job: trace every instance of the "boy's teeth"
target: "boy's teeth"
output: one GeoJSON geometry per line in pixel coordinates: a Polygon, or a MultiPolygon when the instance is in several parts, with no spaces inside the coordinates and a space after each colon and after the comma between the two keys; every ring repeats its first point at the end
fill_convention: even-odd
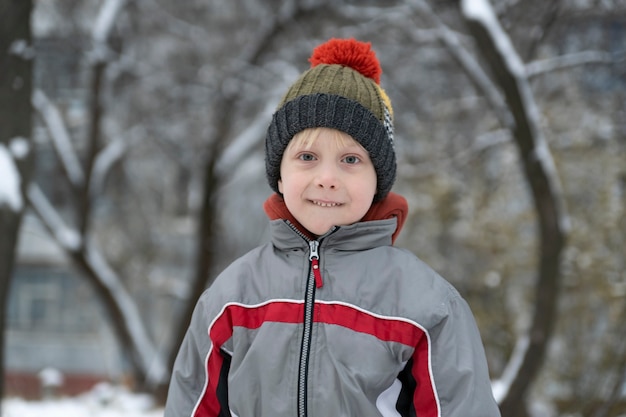
{"type": "Polygon", "coordinates": [[[314,200],[314,204],[315,204],[322,207],[334,207],[338,205],[338,203],[326,203],[315,201],[314,200]]]}

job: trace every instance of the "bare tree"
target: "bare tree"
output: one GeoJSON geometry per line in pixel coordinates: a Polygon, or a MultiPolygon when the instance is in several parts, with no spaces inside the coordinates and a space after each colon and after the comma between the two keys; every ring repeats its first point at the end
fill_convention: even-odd
{"type": "Polygon", "coordinates": [[[561,255],[564,246],[569,220],[564,210],[562,191],[552,156],[540,126],[538,108],[524,70],[524,64],[512,45],[505,31],[501,28],[488,0],[476,1],[462,1],[461,7],[479,51],[488,65],[514,119],[512,132],[519,150],[520,161],[532,194],[539,228],[539,243],[537,281],[535,289],[535,310],[528,334],[522,337],[520,343],[525,349],[521,363],[516,362],[517,369],[500,404],[502,413],[507,416],[524,416],[524,401],[528,389],[540,370],[548,344],[554,330],[559,296],[561,255]]]}
{"type": "MultiPolygon", "coordinates": [[[[595,63],[609,64],[617,61],[606,52],[590,51],[525,64],[515,49],[509,36],[502,28],[491,5],[488,0],[461,1],[461,12],[474,39],[475,48],[482,57],[489,71],[484,71],[474,56],[468,52],[458,34],[449,29],[424,1],[411,2],[437,31],[437,37],[464,71],[477,90],[482,94],[503,128],[510,130],[518,149],[520,163],[532,195],[538,227],[537,278],[535,289],[533,318],[526,333],[520,334],[508,364],[496,385],[496,392],[503,414],[509,416],[525,416],[525,399],[543,364],[549,342],[554,335],[560,290],[562,255],[569,226],[569,218],[564,207],[565,198],[551,153],[539,122],[540,112],[530,85],[530,77],[547,71],[595,63]]],[[[544,27],[537,31],[543,38],[557,17],[558,5],[552,5],[542,20],[544,27]]],[[[533,54],[541,39],[535,39],[530,45],[528,54],[533,54]]]]}
{"type": "Polygon", "coordinates": [[[30,149],[31,143],[31,112],[30,100],[32,85],[32,61],[33,55],[30,19],[32,8],[31,0],[10,0],[0,4],[0,67],[3,71],[0,75],[0,138],[0,378],[0,399],[4,393],[4,356],[5,314],[7,307],[8,294],[14,263],[14,255],[16,250],[19,230],[24,209],[24,192],[31,178],[32,162],[30,149]]]}
{"type": "Polygon", "coordinates": [[[138,308],[119,275],[106,259],[92,234],[91,220],[95,200],[99,195],[101,186],[114,162],[123,156],[127,148],[123,141],[112,141],[105,147],[101,138],[101,122],[103,115],[101,96],[103,89],[103,75],[110,59],[109,34],[125,3],[123,0],[109,0],[102,4],[92,32],[92,49],[90,53],[91,82],[89,92],[89,104],[90,126],[86,143],[86,154],[82,163],[73,147],[70,135],[58,110],[42,91],[36,91],[33,97],[33,104],[40,114],[46,126],[65,175],[65,180],[75,197],[72,201],[77,218],[77,225],[68,226],[36,182],[29,186],[27,195],[30,206],[60,246],[92,285],[103,304],[122,347],[131,364],[132,372],[139,387],[153,389],[166,384],[169,375],[157,349],[147,330],[138,308]]]}
{"type": "Polygon", "coordinates": [[[519,335],[517,346],[503,375],[497,397],[503,414],[507,416],[526,416],[524,399],[528,390],[540,370],[549,341],[554,331],[559,292],[561,253],[563,249],[568,228],[568,217],[564,210],[563,197],[559,178],[548,146],[539,124],[539,112],[525,70],[524,64],[513,46],[509,37],[500,25],[489,0],[461,1],[461,10],[477,47],[493,77],[493,81],[480,67],[471,54],[467,53],[455,34],[441,22],[426,3],[421,1],[414,2],[418,8],[438,28],[442,42],[465,71],[475,86],[485,97],[504,128],[510,129],[519,151],[521,165],[533,197],[539,230],[538,268],[533,319],[528,334],[519,335]]]}

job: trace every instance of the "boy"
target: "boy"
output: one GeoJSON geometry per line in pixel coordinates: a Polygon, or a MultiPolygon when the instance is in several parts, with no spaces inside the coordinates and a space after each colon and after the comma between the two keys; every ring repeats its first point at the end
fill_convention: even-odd
{"type": "Polygon", "coordinates": [[[266,170],[269,183],[275,192],[263,205],[270,219],[271,242],[250,252],[231,264],[200,298],[175,364],[164,416],[237,416],[241,417],[314,416],[412,416],[479,417],[500,416],[491,391],[483,347],[471,311],[455,289],[412,254],[392,246],[407,214],[405,198],[390,192],[396,170],[390,101],[378,84],[381,70],[370,44],[355,41],[333,39],[313,50],[310,68],[291,86],[273,117],[266,138],[266,170]]]}

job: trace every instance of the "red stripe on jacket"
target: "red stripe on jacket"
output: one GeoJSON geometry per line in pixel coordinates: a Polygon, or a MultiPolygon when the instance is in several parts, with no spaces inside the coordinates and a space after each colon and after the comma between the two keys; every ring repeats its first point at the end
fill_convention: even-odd
{"type": "MultiPolygon", "coordinates": [[[[410,321],[392,317],[379,316],[344,303],[315,301],[314,322],[341,326],[362,333],[371,335],[383,341],[397,342],[414,348],[412,374],[418,384],[413,401],[417,414],[424,417],[439,416],[439,406],[435,392],[430,365],[430,341],[425,331],[418,325],[410,321]]],[[[273,300],[259,305],[227,304],[211,325],[208,331],[212,344],[206,363],[208,382],[194,412],[193,417],[217,417],[221,411],[216,392],[223,361],[220,348],[232,335],[234,326],[257,330],[264,322],[301,323],[304,311],[304,305],[302,301],[273,300]]]]}

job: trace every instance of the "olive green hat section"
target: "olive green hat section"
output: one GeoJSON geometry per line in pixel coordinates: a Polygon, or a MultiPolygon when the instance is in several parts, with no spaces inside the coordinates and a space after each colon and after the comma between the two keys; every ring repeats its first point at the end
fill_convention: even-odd
{"type": "Polygon", "coordinates": [[[325,64],[321,64],[308,70],[290,87],[279,106],[280,107],[289,101],[299,96],[319,93],[323,93],[342,96],[355,101],[359,103],[371,111],[378,120],[384,123],[385,117],[385,113],[383,101],[380,92],[379,88],[372,79],[365,77],[351,68],[335,64],[329,65],[325,64]]]}

